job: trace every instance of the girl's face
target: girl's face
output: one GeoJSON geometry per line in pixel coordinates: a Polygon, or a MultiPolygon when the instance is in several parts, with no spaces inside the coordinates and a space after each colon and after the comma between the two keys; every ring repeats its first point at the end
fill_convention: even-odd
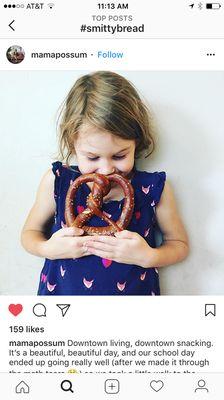
{"type": "Polygon", "coordinates": [[[99,173],[105,175],[109,175],[113,173],[118,173],[123,176],[128,177],[132,170],[134,165],[135,141],[123,139],[112,134],[104,130],[102,130],[90,124],[86,123],[81,126],[78,135],[75,141],[74,146],[79,169],[82,174],[91,173],[99,173]]]}

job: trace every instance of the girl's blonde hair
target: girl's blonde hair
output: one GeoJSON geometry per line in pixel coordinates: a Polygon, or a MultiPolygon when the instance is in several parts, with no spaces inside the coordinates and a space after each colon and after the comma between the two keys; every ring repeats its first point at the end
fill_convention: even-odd
{"type": "Polygon", "coordinates": [[[101,71],[85,75],[77,80],[69,92],[62,109],[61,114],[61,120],[59,134],[59,140],[60,156],[68,165],[70,157],[74,154],[74,141],[82,124],[87,122],[101,129],[109,132],[124,139],[136,140],[136,147],[135,156],[137,159],[143,151],[147,152],[145,157],[151,154],[154,149],[154,142],[151,131],[150,122],[150,113],[146,106],[142,101],[133,85],[126,79],[118,74],[107,71],[101,71]]]}

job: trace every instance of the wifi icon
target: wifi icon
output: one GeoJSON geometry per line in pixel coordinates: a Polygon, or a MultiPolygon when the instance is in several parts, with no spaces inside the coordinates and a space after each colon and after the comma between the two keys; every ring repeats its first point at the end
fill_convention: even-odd
{"type": "Polygon", "coordinates": [[[54,3],[49,3],[48,6],[51,10],[55,5],[54,3]]]}

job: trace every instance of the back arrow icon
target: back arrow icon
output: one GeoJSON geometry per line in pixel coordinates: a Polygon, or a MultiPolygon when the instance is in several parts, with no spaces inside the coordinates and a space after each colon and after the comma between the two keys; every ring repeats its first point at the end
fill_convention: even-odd
{"type": "Polygon", "coordinates": [[[10,23],[8,26],[14,31],[15,31],[14,27],[11,25],[16,21],[14,20],[11,22],[10,23]]]}

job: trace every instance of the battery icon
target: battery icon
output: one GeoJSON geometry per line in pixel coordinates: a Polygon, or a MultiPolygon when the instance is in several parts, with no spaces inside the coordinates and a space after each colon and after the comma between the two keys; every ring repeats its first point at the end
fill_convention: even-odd
{"type": "Polygon", "coordinates": [[[221,4],[219,3],[206,3],[206,9],[210,9],[217,10],[221,8],[221,4]]]}

